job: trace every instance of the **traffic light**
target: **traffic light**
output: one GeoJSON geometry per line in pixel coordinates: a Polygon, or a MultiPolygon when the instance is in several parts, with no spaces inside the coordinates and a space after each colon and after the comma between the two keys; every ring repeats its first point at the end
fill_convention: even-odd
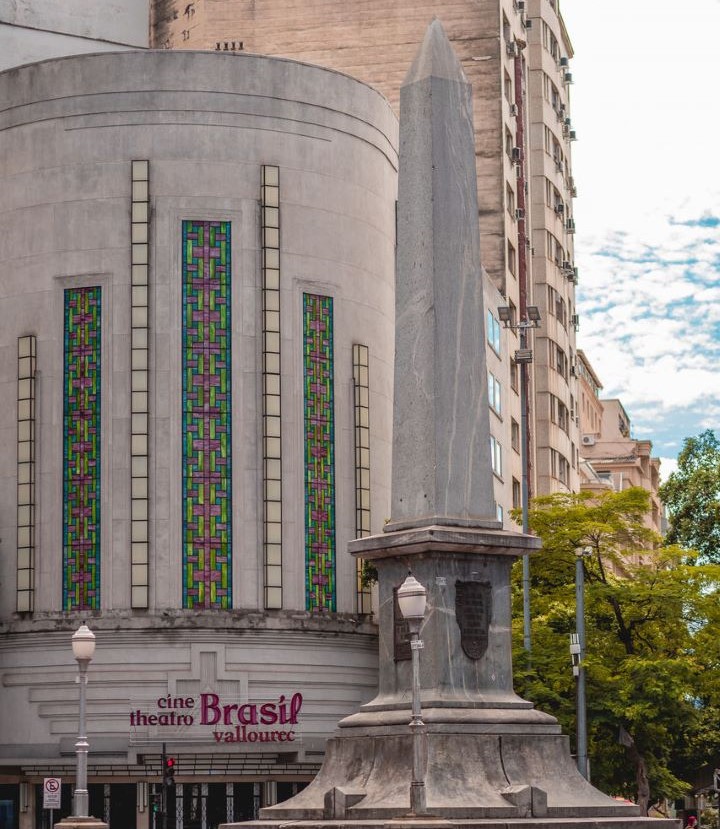
{"type": "Polygon", "coordinates": [[[151,795],[152,810],[154,814],[159,814],[161,810],[162,800],[162,795],[160,792],[156,792],[151,795]]]}
{"type": "Polygon", "coordinates": [[[175,776],[175,768],[176,762],[174,757],[166,757],[164,761],[163,784],[166,786],[173,786],[175,783],[174,774],[175,776]]]}

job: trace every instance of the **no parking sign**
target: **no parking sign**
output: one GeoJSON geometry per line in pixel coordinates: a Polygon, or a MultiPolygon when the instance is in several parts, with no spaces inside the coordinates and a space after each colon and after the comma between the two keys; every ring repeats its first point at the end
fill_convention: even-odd
{"type": "Polygon", "coordinates": [[[53,810],[61,808],[61,778],[44,778],[43,787],[43,808],[53,810]]]}

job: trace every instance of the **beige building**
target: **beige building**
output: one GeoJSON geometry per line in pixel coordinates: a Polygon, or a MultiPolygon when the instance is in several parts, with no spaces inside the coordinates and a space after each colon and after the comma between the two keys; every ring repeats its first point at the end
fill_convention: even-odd
{"type": "MultiPolygon", "coordinates": [[[[530,398],[530,486],[533,494],[578,488],[578,428],[573,413],[577,396],[573,371],[576,320],[575,316],[572,201],[574,189],[570,163],[569,62],[573,52],[556,0],[461,0],[451,3],[441,0],[375,0],[353,5],[334,0],[321,3],[294,0],[154,0],[151,16],[153,45],[160,48],[251,52],[290,57],[343,71],[381,90],[397,111],[400,86],[431,18],[439,17],[473,86],[482,263],[515,320],[522,319],[526,305],[540,306],[542,326],[530,335],[528,345],[535,349],[530,398]]],[[[506,344],[499,366],[488,348],[489,364],[497,365],[501,414],[512,441],[501,448],[502,462],[496,470],[505,512],[521,489],[519,372],[511,357],[520,344],[516,331],[502,336],[506,344]]]]}
{"type": "Polygon", "coordinates": [[[582,488],[600,490],[610,487],[618,492],[636,486],[647,490],[651,497],[651,507],[646,519],[646,526],[658,533],[662,532],[663,509],[658,492],[660,484],[660,459],[652,457],[652,442],[648,440],[637,440],[632,437],[630,419],[621,402],[616,399],[600,399],[602,386],[584,353],[578,353],[577,372],[579,376],[582,488]]]}

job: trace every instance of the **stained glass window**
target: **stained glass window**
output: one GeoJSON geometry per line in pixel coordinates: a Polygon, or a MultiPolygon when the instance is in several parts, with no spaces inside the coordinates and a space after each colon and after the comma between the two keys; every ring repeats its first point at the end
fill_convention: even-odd
{"type": "Polygon", "coordinates": [[[63,458],[63,610],[86,610],[100,608],[100,571],[101,395],[101,287],[69,288],[64,293],[63,458]]]}
{"type": "Polygon", "coordinates": [[[183,221],[182,418],[183,436],[182,490],[183,504],[183,608],[230,608],[232,567],[231,478],[231,266],[230,223],[221,221],[183,221]]]}
{"type": "Polygon", "coordinates": [[[334,386],[333,331],[333,297],[303,294],[304,375],[305,488],[306,606],[308,610],[334,611],[336,607],[336,579],[335,566],[336,544],[335,511],[334,386]]]}

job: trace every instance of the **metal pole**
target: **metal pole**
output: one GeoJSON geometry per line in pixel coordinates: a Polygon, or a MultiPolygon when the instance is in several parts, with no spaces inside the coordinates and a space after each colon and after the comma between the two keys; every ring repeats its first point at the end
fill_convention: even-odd
{"type": "MultiPolygon", "coordinates": [[[[528,534],[528,503],[529,497],[528,474],[528,459],[527,376],[527,366],[526,362],[520,362],[520,395],[521,417],[521,465],[522,469],[521,486],[522,530],[524,534],[528,534]]],[[[529,556],[525,555],[522,560],[523,616],[523,647],[529,656],[531,652],[531,625],[530,602],[530,565],[529,556]]],[[[519,325],[520,339],[520,348],[525,350],[527,338],[525,325],[521,321],[519,325]]]]}
{"type": "Polygon", "coordinates": [[[586,712],[585,679],[585,623],[584,600],[584,573],[583,556],[582,552],[576,557],[576,576],[575,580],[576,594],[576,626],[580,648],[579,661],[579,670],[577,680],[577,763],[578,769],[582,776],[588,779],[587,733],[586,712]]]}
{"type": "Polygon", "coordinates": [[[162,748],[162,774],[161,797],[161,823],[162,829],[167,829],[168,819],[169,792],[166,777],[167,777],[166,768],[166,743],[163,741],[162,748]]]}
{"type": "Polygon", "coordinates": [[[88,660],[78,660],[79,672],[78,678],[79,684],[79,731],[76,746],[77,765],[76,780],[76,786],[74,794],[74,817],[89,817],[89,802],[87,786],[87,763],[89,746],[86,735],[86,695],[88,660]]]}
{"type": "Polygon", "coordinates": [[[410,620],[412,668],[412,717],[409,725],[411,730],[413,749],[412,776],[410,794],[410,810],[412,815],[426,815],[425,769],[426,763],[426,739],[425,726],[421,716],[419,665],[419,650],[424,646],[419,637],[420,620],[410,620]]]}

